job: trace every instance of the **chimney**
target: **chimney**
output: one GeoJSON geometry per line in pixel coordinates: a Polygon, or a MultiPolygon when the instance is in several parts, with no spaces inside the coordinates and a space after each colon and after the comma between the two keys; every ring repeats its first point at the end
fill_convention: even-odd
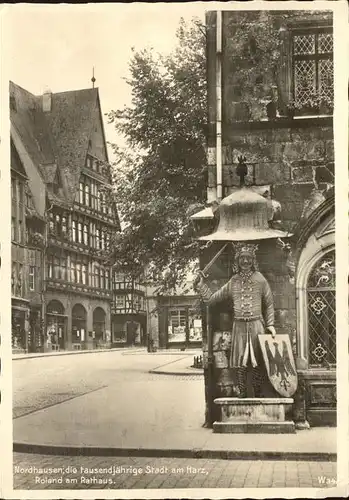
{"type": "Polygon", "coordinates": [[[43,94],[42,101],[43,111],[46,112],[51,112],[52,102],[52,93],[50,89],[45,89],[44,93],[43,94]]]}

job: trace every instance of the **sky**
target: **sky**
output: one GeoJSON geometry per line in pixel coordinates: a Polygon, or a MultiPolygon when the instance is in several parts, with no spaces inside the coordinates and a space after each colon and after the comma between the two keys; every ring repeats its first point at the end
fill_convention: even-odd
{"type": "MultiPolygon", "coordinates": [[[[189,20],[193,16],[198,16],[204,21],[205,6],[201,3],[175,4],[134,4],[42,5],[18,4],[6,7],[2,17],[7,69],[9,79],[36,95],[41,94],[47,88],[54,92],[66,91],[91,87],[92,68],[94,67],[96,81],[95,86],[99,88],[101,104],[103,113],[120,108],[130,103],[130,88],[123,79],[128,76],[128,63],[130,59],[132,46],[138,49],[150,47],[161,53],[168,53],[175,47],[175,32],[181,17],[189,20]]],[[[107,141],[114,142],[116,134],[113,125],[108,125],[104,116],[107,141]]]]}

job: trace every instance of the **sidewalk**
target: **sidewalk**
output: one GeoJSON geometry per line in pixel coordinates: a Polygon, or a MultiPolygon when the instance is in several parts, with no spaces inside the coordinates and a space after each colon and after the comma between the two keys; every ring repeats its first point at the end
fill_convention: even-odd
{"type": "Polygon", "coordinates": [[[157,367],[150,371],[150,373],[158,374],[171,375],[190,375],[196,376],[203,377],[203,369],[193,368],[192,366],[194,359],[194,355],[198,355],[198,352],[193,351],[190,355],[184,355],[181,359],[168,363],[163,364],[157,367]]]}
{"type": "Polygon", "coordinates": [[[148,374],[140,372],[132,378],[129,372],[125,372],[123,381],[109,385],[74,398],[15,419],[13,423],[14,451],[28,453],[100,456],[119,456],[196,458],[314,460],[332,461],[336,459],[336,428],[314,428],[284,435],[214,434],[211,429],[202,428],[204,414],[204,388],[202,375],[190,377],[196,370],[189,367],[193,360],[192,353],[188,353],[179,359],[153,369],[148,374]]]}
{"type": "MultiPolygon", "coordinates": [[[[88,354],[97,353],[118,351],[125,352],[125,354],[131,355],[141,353],[148,353],[147,348],[142,346],[129,346],[125,347],[121,347],[104,349],[78,350],[69,350],[55,351],[32,353],[28,353],[12,354],[12,360],[36,358],[54,356],[59,356],[79,354],[88,354]]],[[[199,349],[187,349],[186,351],[182,351],[178,349],[164,349],[150,354],[155,355],[165,355],[172,354],[176,355],[180,354],[187,355],[196,355],[200,354],[199,349]]]]}

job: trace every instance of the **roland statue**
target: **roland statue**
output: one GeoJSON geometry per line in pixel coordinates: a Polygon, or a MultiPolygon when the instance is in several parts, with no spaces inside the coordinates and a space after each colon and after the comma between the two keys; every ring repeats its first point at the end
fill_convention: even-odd
{"type": "Polygon", "coordinates": [[[261,397],[261,386],[263,381],[264,363],[257,335],[268,333],[274,338],[276,334],[274,326],[274,309],[272,292],[266,278],[259,272],[256,257],[256,252],[258,248],[257,244],[235,243],[235,259],[232,278],[216,292],[212,293],[204,281],[202,275],[197,278],[196,288],[202,299],[208,307],[223,301],[231,301],[233,308],[233,318],[231,334],[231,350],[229,358],[229,367],[236,370],[238,397],[247,398],[247,371],[252,370],[252,384],[255,397],[261,397]]]}

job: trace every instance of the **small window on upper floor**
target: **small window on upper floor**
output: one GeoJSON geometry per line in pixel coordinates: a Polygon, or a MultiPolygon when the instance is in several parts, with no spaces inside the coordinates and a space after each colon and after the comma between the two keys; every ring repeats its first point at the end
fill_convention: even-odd
{"type": "Polygon", "coordinates": [[[293,74],[292,83],[295,112],[296,115],[328,115],[333,113],[334,86],[333,61],[333,39],[332,28],[324,28],[315,29],[296,29],[292,31],[292,60],[293,74]]]}
{"type": "Polygon", "coordinates": [[[89,156],[87,156],[86,161],[86,167],[88,168],[92,168],[92,158],[89,156]]]}

